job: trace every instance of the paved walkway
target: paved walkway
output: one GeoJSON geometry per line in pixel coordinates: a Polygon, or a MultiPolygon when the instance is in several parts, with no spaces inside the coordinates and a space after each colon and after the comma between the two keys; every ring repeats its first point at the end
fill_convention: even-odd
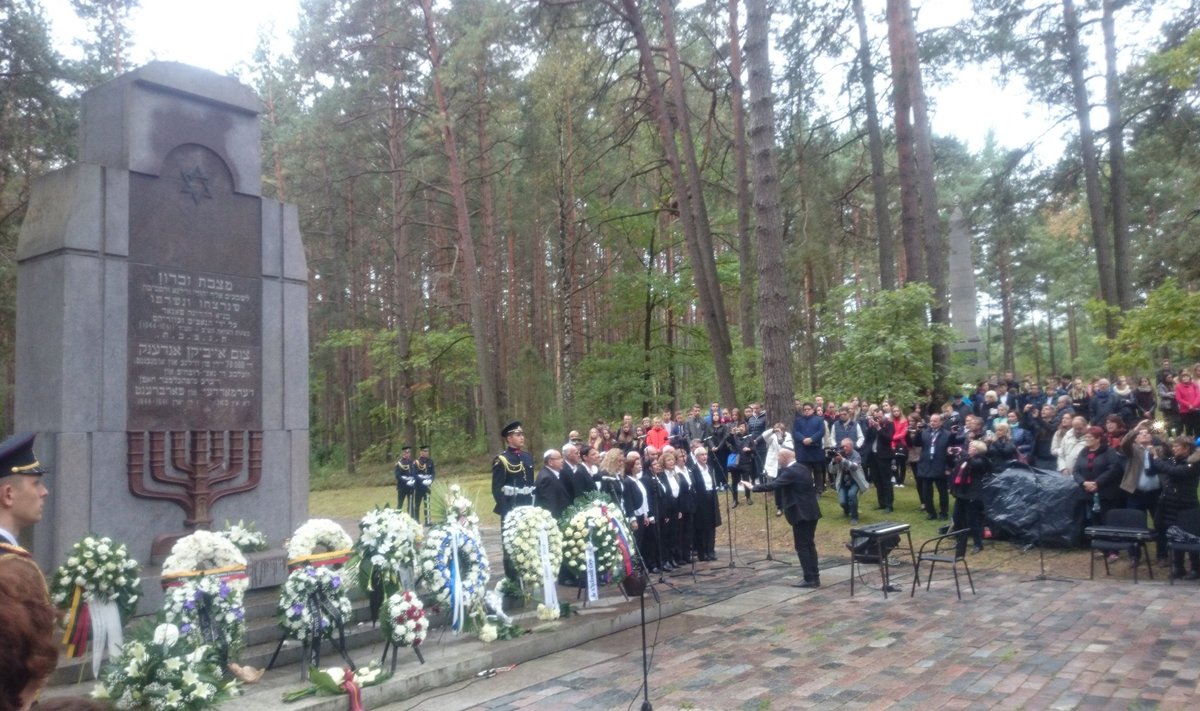
{"type": "MultiPolygon", "coordinates": [[[[723,601],[705,604],[648,627],[653,656],[649,697],[655,709],[981,709],[1183,709],[1200,707],[1200,599],[1195,584],[1132,583],[1125,581],[1022,582],[1017,576],[991,573],[976,576],[979,595],[957,602],[948,570],[940,572],[933,589],[910,599],[906,591],[885,601],[878,589],[850,598],[846,567],[823,571],[825,586],[815,592],[795,589],[796,571],[772,566],[765,570],[727,569],[680,592],[662,589],[663,598],[734,586],[745,590],[723,601]]],[[[383,707],[392,710],[498,709],[627,709],[640,707],[641,655],[639,630],[635,628],[530,662],[490,678],[475,678],[383,707]]]]}

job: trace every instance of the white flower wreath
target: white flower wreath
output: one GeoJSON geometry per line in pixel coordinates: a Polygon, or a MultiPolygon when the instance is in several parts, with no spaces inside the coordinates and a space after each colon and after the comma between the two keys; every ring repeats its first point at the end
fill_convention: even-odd
{"type": "Polygon", "coordinates": [[[316,554],[327,552],[347,551],[354,545],[351,537],[334,521],[327,519],[310,519],[298,528],[286,545],[288,560],[292,561],[316,554]]]}
{"type": "Polygon", "coordinates": [[[309,565],[291,572],[283,587],[278,605],[278,622],[288,637],[307,643],[311,641],[315,630],[320,637],[332,639],[339,619],[345,624],[351,621],[352,607],[342,573],[329,567],[314,567],[309,565]]]}
{"type": "Polygon", "coordinates": [[[210,645],[225,650],[227,659],[234,659],[245,642],[245,624],[244,593],[246,585],[246,579],[227,579],[220,576],[203,575],[179,579],[178,583],[167,589],[163,604],[163,618],[166,623],[177,626],[179,633],[190,638],[195,645],[210,645]]]}
{"type": "Polygon", "coordinates": [[[353,548],[359,574],[359,586],[365,590],[370,589],[377,577],[385,590],[396,591],[401,587],[401,571],[415,572],[418,550],[424,536],[423,527],[408,514],[391,508],[382,508],[367,513],[359,522],[360,536],[353,548]]]}
{"type": "Polygon", "coordinates": [[[204,530],[198,530],[176,542],[162,567],[164,577],[181,573],[194,573],[212,570],[219,570],[246,566],[246,559],[242,553],[225,535],[204,530]]]}
{"type": "Polygon", "coordinates": [[[417,595],[409,590],[391,595],[386,602],[379,620],[385,639],[398,646],[409,647],[417,647],[425,640],[429,627],[429,622],[425,615],[422,603],[417,595]]]}
{"type": "Polygon", "coordinates": [[[434,595],[439,603],[450,603],[454,584],[452,576],[453,542],[456,533],[458,540],[458,559],[460,587],[463,593],[463,608],[469,610],[483,599],[490,573],[489,564],[481,541],[473,530],[452,523],[434,527],[427,533],[420,555],[420,582],[434,595]]]}
{"type": "Polygon", "coordinates": [[[76,586],[82,589],[81,597],[85,601],[110,601],[116,604],[123,620],[127,620],[134,610],[141,593],[138,562],[129,557],[125,545],[116,543],[108,537],[88,536],[73,545],[69,558],[51,575],[51,600],[57,608],[66,609],[71,606],[76,586]]]}
{"type": "Polygon", "coordinates": [[[618,529],[627,542],[630,538],[628,526],[623,516],[615,506],[601,501],[596,501],[575,513],[563,523],[562,529],[564,541],[564,561],[568,569],[578,574],[586,574],[587,567],[586,548],[590,532],[597,574],[601,575],[611,571],[615,581],[625,576],[624,556],[619,543],[618,529]]]}
{"type": "Polygon", "coordinates": [[[543,567],[541,558],[539,532],[546,531],[551,569],[557,575],[563,556],[563,536],[553,515],[545,509],[529,506],[522,506],[512,510],[504,519],[502,533],[502,543],[505,551],[523,583],[530,587],[543,587],[543,567]]]}

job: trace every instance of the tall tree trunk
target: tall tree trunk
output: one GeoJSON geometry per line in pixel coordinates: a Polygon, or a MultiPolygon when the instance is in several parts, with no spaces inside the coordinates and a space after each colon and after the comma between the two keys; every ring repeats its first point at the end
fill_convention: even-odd
{"type": "MultiPolygon", "coordinates": [[[[694,208],[693,202],[703,202],[703,194],[699,191],[698,168],[695,186],[684,178],[684,169],[676,144],[677,137],[664,98],[653,51],[635,0],[621,0],[625,16],[636,39],[651,106],[655,116],[665,158],[671,172],[674,191],[680,207],[680,217],[694,272],[698,298],[711,344],[721,401],[732,403],[736,401],[730,358],[731,347],[724,315],[719,284],[716,278],[714,258],[705,210],[694,208]],[[704,235],[709,235],[708,247],[704,247],[704,235]]],[[[677,87],[677,102],[685,154],[692,143],[685,128],[686,105],[682,103],[682,87],[677,87]]],[[[695,164],[693,152],[690,163],[695,164]]]]}
{"type": "MultiPolygon", "coordinates": [[[[931,323],[949,327],[950,319],[947,279],[947,250],[944,243],[939,215],[934,173],[931,127],[921,75],[913,15],[909,0],[898,0],[894,12],[898,17],[897,30],[901,37],[901,48],[906,54],[903,73],[894,80],[899,83],[902,79],[908,83],[908,98],[911,103],[913,116],[912,133],[916,163],[916,186],[919,192],[920,222],[927,279],[933,293],[930,315],[931,323]]],[[[948,346],[938,340],[932,348],[931,356],[933,372],[933,403],[939,403],[947,399],[947,382],[950,367],[948,346]]],[[[889,0],[889,12],[894,2],[889,0]]]]}
{"type": "Polygon", "coordinates": [[[1075,370],[1079,355],[1078,346],[1077,321],[1075,313],[1075,305],[1069,302],[1067,307],[1068,331],[1068,343],[1070,363],[1071,370],[1075,370]]]}
{"type": "Polygon", "coordinates": [[[1013,288],[1011,272],[1011,243],[1008,237],[1008,226],[1002,224],[997,231],[997,240],[995,246],[996,274],[1000,294],[1002,343],[1002,370],[1015,371],[1015,346],[1016,332],[1013,302],[1013,288]]]}
{"type": "Polygon", "coordinates": [[[898,161],[898,173],[901,197],[901,232],[904,251],[905,282],[926,282],[925,254],[921,226],[921,202],[912,112],[913,106],[911,74],[917,69],[910,64],[916,48],[909,49],[908,44],[916,40],[911,21],[911,9],[906,0],[887,0],[887,11],[889,50],[893,76],[893,100],[898,161]]]}
{"type": "Polygon", "coordinates": [[[771,69],[769,54],[770,11],[766,0],[747,0],[747,31],[746,52],[750,97],[750,144],[753,158],[756,250],[758,270],[759,324],[763,363],[762,372],[766,411],[772,421],[788,421],[793,410],[794,386],[788,324],[790,302],[784,260],[777,165],[771,69]]]}
{"type": "Polygon", "coordinates": [[[755,272],[753,258],[753,244],[750,231],[751,196],[748,169],[745,111],[742,82],[742,63],[740,34],[738,28],[738,12],[739,0],[728,0],[729,62],[731,79],[730,90],[731,111],[733,123],[733,146],[736,181],[737,229],[739,251],[739,304],[741,327],[741,343],[745,349],[755,348],[754,297],[754,286],[755,272]]]}
{"type": "MultiPolygon", "coordinates": [[[[499,293],[499,271],[494,267],[500,263],[491,162],[490,158],[493,146],[488,130],[491,103],[487,95],[488,78],[486,50],[478,55],[475,78],[476,138],[478,149],[479,210],[481,233],[480,243],[483,262],[486,266],[481,275],[483,293],[490,296],[483,302],[488,312],[486,322],[489,344],[499,344],[500,299],[492,298],[499,293]]],[[[490,362],[493,369],[491,376],[496,388],[498,410],[504,406],[503,395],[506,391],[504,370],[500,365],[498,357],[493,357],[490,362]]]]}
{"type": "MultiPolygon", "coordinates": [[[[1080,24],[1073,0],[1062,0],[1068,69],[1073,90],[1076,118],[1079,125],[1081,158],[1083,166],[1093,244],[1095,248],[1101,298],[1109,306],[1118,306],[1113,250],[1109,231],[1106,224],[1105,211],[1101,191],[1100,169],[1090,117],[1091,105],[1088,96],[1084,71],[1084,62],[1079,38],[1080,24]]],[[[1112,316],[1107,316],[1105,326],[1106,335],[1111,338],[1116,337],[1116,324],[1112,316]]]]}
{"type": "Polygon", "coordinates": [[[559,377],[562,413],[566,422],[573,422],[574,384],[574,375],[577,350],[577,305],[578,297],[574,278],[576,270],[575,259],[576,248],[574,203],[575,197],[571,188],[570,171],[571,113],[569,100],[561,108],[558,118],[557,203],[558,242],[557,249],[560,293],[558,302],[561,306],[559,328],[561,343],[559,362],[560,372],[559,377]]]}
{"type": "Polygon", "coordinates": [[[1113,264],[1115,295],[1122,312],[1128,312],[1134,306],[1130,249],[1127,180],[1126,176],[1121,103],[1121,89],[1118,71],[1114,13],[1118,0],[1103,0],[1102,24],[1105,49],[1106,79],[1106,103],[1109,123],[1108,127],[1110,199],[1114,240],[1113,264]]]}
{"type": "Polygon", "coordinates": [[[463,264],[463,270],[460,280],[469,304],[472,335],[475,341],[476,365],[480,379],[480,392],[485,434],[489,444],[499,439],[499,414],[493,377],[493,344],[488,341],[489,334],[479,281],[479,271],[471,231],[463,170],[459,159],[452,120],[440,77],[441,54],[434,27],[432,0],[421,0],[430,59],[430,71],[442,141],[447,160],[448,177],[456,214],[457,235],[463,264]]]}
{"type": "Polygon", "coordinates": [[[413,444],[416,438],[415,411],[413,392],[415,377],[411,363],[411,329],[414,307],[419,297],[413,288],[417,281],[412,266],[410,236],[405,217],[406,207],[406,173],[404,169],[407,159],[405,136],[407,122],[402,102],[403,73],[397,68],[393,73],[393,81],[388,85],[389,103],[387,134],[388,138],[389,178],[391,191],[391,223],[393,246],[393,301],[396,311],[394,327],[398,369],[401,422],[406,443],[413,444]]]}
{"type": "Polygon", "coordinates": [[[862,0],[852,0],[859,34],[859,63],[864,92],[864,101],[867,121],[869,150],[872,167],[872,185],[878,252],[880,285],[883,290],[893,290],[897,287],[893,238],[890,218],[889,199],[883,143],[874,84],[874,70],[864,9],[862,0]]]}

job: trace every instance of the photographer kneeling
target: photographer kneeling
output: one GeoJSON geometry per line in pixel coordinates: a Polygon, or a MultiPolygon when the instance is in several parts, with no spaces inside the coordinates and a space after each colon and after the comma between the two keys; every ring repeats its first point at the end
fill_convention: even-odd
{"type": "Polygon", "coordinates": [[[845,516],[849,516],[851,525],[858,525],[858,498],[869,486],[863,473],[860,455],[855,448],[852,440],[846,438],[841,441],[840,449],[832,450],[831,468],[834,474],[834,485],[837,496],[845,516]]]}

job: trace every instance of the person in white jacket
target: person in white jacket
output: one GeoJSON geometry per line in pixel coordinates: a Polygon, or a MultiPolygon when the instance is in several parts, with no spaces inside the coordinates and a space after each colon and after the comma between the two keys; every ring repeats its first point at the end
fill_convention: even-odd
{"type": "MultiPolygon", "coordinates": [[[[772,480],[778,476],[779,468],[779,454],[783,449],[794,450],[793,438],[789,430],[781,423],[775,423],[772,429],[765,431],[761,437],[767,445],[767,451],[765,456],[763,473],[765,478],[772,480]]],[[[777,508],[775,516],[782,516],[781,498],[780,489],[775,489],[775,499],[777,508]]]]}

